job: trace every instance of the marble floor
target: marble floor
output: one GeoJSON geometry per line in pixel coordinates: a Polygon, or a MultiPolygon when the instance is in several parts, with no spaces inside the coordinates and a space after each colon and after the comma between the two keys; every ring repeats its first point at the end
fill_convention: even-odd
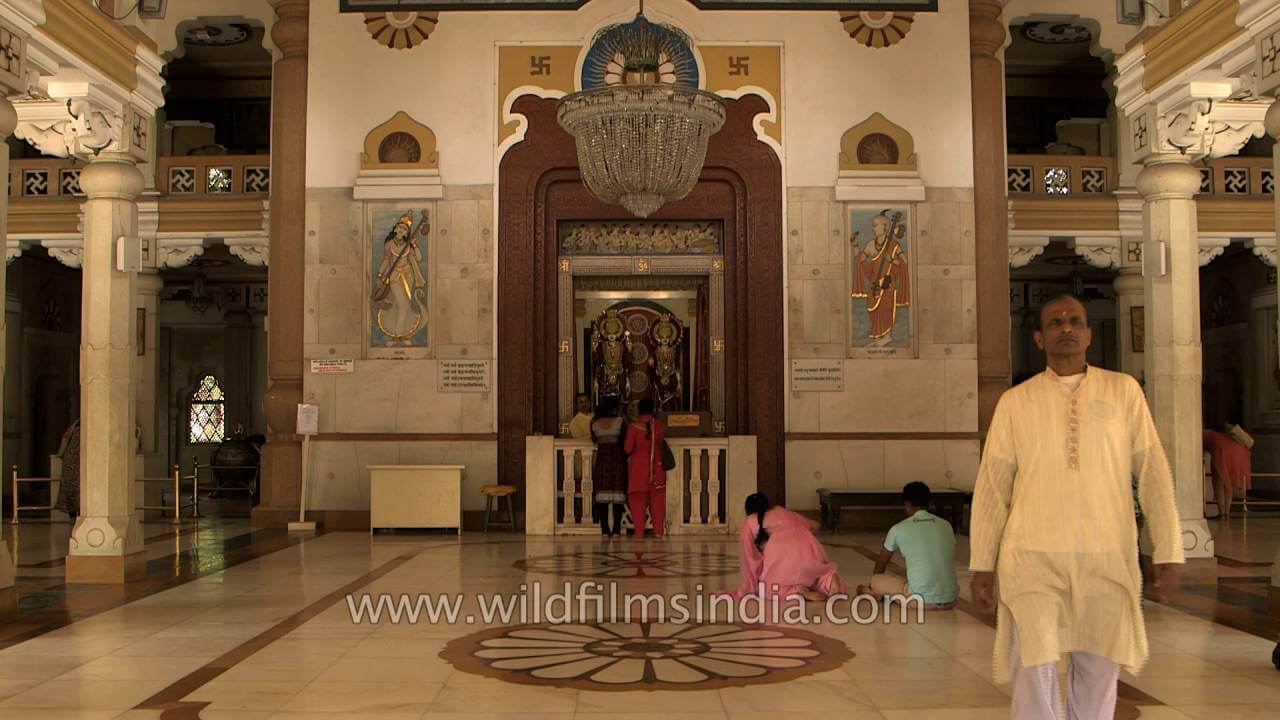
{"type": "MultiPolygon", "coordinates": [[[[671,607],[631,621],[588,606],[569,609],[573,622],[548,625],[546,617],[513,616],[484,623],[481,596],[524,597],[531,608],[548,594],[596,583],[621,593],[700,597],[737,584],[736,543],[727,537],[620,540],[528,538],[515,534],[383,535],[332,532],[304,538],[273,530],[251,530],[243,521],[203,521],[197,526],[147,525],[148,578],[122,587],[66,586],[59,580],[66,524],[5,526],[18,555],[18,606],[0,626],[0,718],[201,718],[215,720],[374,718],[532,719],[553,718],[771,718],[786,714],[859,720],[1002,718],[1008,715],[1009,688],[991,681],[992,620],[963,600],[956,609],[871,624],[752,625],[727,619],[682,623],[671,607]],[[362,597],[453,597],[460,595],[455,622],[423,616],[352,620],[362,597]]],[[[1219,582],[1187,585],[1167,604],[1145,603],[1153,655],[1141,677],[1123,676],[1117,718],[1280,718],[1280,675],[1269,662],[1278,626],[1264,577],[1280,540],[1280,518],[1252,518],[1218,526],[1219,582]]],[[[868,575],[882,534],[847,531],[823,538],[846,579],[868,575]]]]}

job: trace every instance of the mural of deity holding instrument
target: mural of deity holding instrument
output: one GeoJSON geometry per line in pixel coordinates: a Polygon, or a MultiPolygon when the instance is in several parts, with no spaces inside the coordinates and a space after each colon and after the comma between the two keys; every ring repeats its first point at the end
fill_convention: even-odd
{"type": "Polygon", "coordinates": [[[427,329],[429,316],[426,245],[430,229],[428,210],[421,210],[415,227],[413,212],[396,209],[379,209],[372,212],[370,237],[374,239],[371,262],[373,270],[370,293],[370,345],[374,348],[425,348],[428,343],[427,329]]]}
{"type": "Polygon", "coordinates": [[[853,307],[851,344],[854,350],[870,355],[911,355],[913,348],[911,305],[912,274],[911,257],[913,253],[910,229],[908,225],[910,214],[907,208],[892,208],[881,210],[854,208],[850,216],[851,233],[850,238],[853,307]],[[862,241],[863,232],[868,230],[870,237],[862,241]]]}

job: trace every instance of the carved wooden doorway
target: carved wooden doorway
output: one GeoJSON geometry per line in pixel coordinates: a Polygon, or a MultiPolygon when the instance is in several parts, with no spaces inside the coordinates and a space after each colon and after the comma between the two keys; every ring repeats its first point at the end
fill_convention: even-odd
{"type": "MultiPolygon", "coordinates": [[[[664,258],[655,255],[625,256],[632,272],[719,277],[723,285],[723,334],[711,337],[711,363],[723,362],[723,422],[726,435],[756,435],[758,488],[777,501],[784,501],[784,423],[782,199],[781,165],[772,148],[757,139],[753,120],[769,108],[757,95],[726,101],[729,116],[723,129],[711,138],[701,180],[689,195],[664,207],[647,221],[672,223],[715,222],[723,231],[723,257],[705,254],[706,270],[663,268],[664,258]]],[[[534,434],[555,435],[560,430],[562,397],[566,388],[572,401],[573,361],[561,359],[573,346],[572,319],[562,324],[562,275],[584,260],[561,256],[562,228],[565,224],[617,222],[625,211],[599,202],[581,182],[573,139],[555,122],[555,100],[523,95],[512,104],[512,112],[527,118],[525,138],[506,152],[499,166],[498,282],[498,469],[500,482],[524,487],[524,437],[534,434]]]]}

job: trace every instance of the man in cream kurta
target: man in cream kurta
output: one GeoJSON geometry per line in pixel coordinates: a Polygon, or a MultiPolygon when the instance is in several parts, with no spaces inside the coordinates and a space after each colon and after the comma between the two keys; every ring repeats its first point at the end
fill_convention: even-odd
{"type": "Polygon", "coordinates": [[[1015,681],[1013,710],[1016,720],[1061,718],[1054,665],[1063,653],[1071,653],[1067,717],[1095,720],[1113,717],[1119,665],[1135,673],[1146,661],[1148,647],[1140,603],[1141,582],[1131,477],[1137,476],[1139,501],[1153,539],[1157,589],[1168,590],[1176,581],[1176,563],[1184,562],[1170,470],[1143,394],[1136,381],[1128,375],[1086,366],[1084,358],[1091,337],[1083,304],[1066,295],[1050,301],[1042,311],[1036,339],[1049,361],[1045,372],[1006,392],[998,403],[986,441],[973,502],[971,544],[974,600],[981,606],[993,606],[992,571],[999,576],[998,626],[994,660],[996,678],[1015,681]]]}

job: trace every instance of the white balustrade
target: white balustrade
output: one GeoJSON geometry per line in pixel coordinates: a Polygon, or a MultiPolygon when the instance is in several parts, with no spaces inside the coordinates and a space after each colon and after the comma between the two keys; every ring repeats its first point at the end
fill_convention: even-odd
{"type": "MultiPolygon", "coordinates": [[[[673,533],[728,532],[728,499],[725,492],[727,485],[724,475],[728,460],[728,438],[673,438],[668,441],[676,461],[676,466],[667,472],[667,531],[673,533]]],[[[556,493],[556,532],[566,534],[599,532],[597,521],[593,516],[593,464],[595,449],[592,443],[585,440],[557,439],[555,443],[556,493]]]]}

